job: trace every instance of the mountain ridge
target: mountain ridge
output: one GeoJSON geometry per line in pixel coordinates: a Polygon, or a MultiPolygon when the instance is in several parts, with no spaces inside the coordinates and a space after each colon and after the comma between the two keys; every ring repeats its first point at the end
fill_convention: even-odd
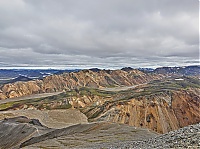
{"type": "Polygon", "coordinates": [[[58,91],[74,89],[80,87],[85,87],[100,88],[118,86],[128,86],[135,85],[148,82],[152,80],[164,78],[164,75],[156,74],[147,74],[137,70],[128,71],[128,72],[121,70],[103,70],[96,72],[89,70],[83,70],[78,72],[65,73],[58,75],[52,75],[48,76],[41,80],[36,80],[25,82],[17,82],[3,85],[0,89],[0,99],[3,99],[23,96],[32,94],[50,92],[54,92],[58,91]]]}

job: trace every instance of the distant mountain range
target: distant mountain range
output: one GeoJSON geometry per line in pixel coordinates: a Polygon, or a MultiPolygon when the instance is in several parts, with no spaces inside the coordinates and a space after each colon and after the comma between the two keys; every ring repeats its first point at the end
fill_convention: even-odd
{"type": "MultiPolygon", "coordinates": [[[[175,74],[189,76],[199,75],[200,73],[200,66],[198,65],[194,66],[190,66],[176,67],[160,67],[155,69],[149,68],[139,68],[140,71],[145,72],[152,72],[162,74],[175,74]]],[[[133,69],[129,67],[125,67],[127,68],[123,68],[122,70],[128,70],[133,69]]]]}
{"type": "Polygon", "coordinates": [[[35,79],[42,79],[47,76],[55,74],[61,74],[65,72],[75,72],[79,71],[79,69],[67,70],[48,69],[17,69],[0,69],[0,84],[11,83],[13,83],[19,81],[29,81],[35,79]]]}
{"type": "Polygon", "coordinates": [[[198,64],[197,66],[193,66],[177,67],[164,67],[158,68],[154,70],[155,73],[166,74],[176,74],[188,76],[195,75],[200,75],[200,67],[198,64]]]}
{"type": "Polygon", "coordinates": [[[0,69],[0,79],[15,78],[19,76],[25,76],[31,78],[42,78],[49,75],[56,74],[60,74],[66,72],[75,72],[80,70],[78,69],[69,70],[65,70],[49,69],[0,69]]]}

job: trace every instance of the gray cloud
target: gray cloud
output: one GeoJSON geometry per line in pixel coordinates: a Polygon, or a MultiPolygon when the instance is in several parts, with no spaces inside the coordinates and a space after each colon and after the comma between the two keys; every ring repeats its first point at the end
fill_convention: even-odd
{"type": "Polygon", "coordinates": [[[198,33],[199,27],[199,8],[198,1],[178,0],[153,0],[149,1],[141,0],[79,0],[75,1],[71,0],[14,0],[0,1],[0,67],[17,66],[26,66],[79,67],[107,67],[112,68],[128,66],[137,67],[150,67],[159,65],[163,66],[170,65],[177,65],[198,64],[199,52],[199,37],[198,33]]]}

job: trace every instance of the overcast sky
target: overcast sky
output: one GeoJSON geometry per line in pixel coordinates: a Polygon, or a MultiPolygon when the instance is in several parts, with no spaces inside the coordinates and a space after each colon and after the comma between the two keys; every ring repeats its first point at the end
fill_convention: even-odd
{"type": "Polygon", "coordinates": [[[118,68],[127,66],[136,67],[178,66],[199,64],[199,0],[0,0],[0,67],[45,67],[76,68],[88,68],[92,67],[107,68],[118,68]]]}

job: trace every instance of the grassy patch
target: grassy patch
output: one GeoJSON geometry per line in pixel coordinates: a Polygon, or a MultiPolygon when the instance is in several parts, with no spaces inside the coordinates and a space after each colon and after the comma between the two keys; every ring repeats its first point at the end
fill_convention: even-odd
{"type": "Polygon", "coordinates": [[[114,94],[116,94],[112,92],[99,90],[100,89],[89,88],[83,87],[85,88],[81,88],[80,91],[80,95],[94,95],[102,97],[106,97],[111,96],[114,94]]]}
{"type": "Polygon", "coordinates": [[[70,104],[64,104],[66,105],[61,105],[56,107],[56,109],[68,109],[72,107],[72,105],[70,104]]]}
{"type": "Polygon", "coordinates": [[[9,103],[0,104],[0,110],[4,110],[9,108],[13,106],[16,102],[7,102],[9,103]]]}

